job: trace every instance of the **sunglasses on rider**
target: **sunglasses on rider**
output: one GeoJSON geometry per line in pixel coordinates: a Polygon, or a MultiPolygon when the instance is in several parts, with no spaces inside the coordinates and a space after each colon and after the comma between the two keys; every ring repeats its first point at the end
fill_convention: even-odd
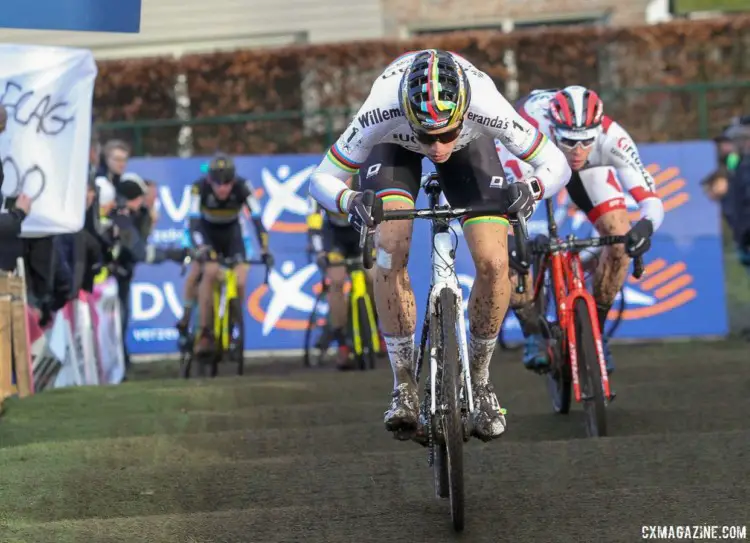
{"type": "Polygon", "coordinates": [[[226,172],[217,172],[215,173],[211,172],[208,176],[209,181],[214,185],[218,186],[222,186],[230,184],[235,181],[235,175],[230,175],[226,172]]]}
{"type": "Polygon", "coordinates": [[[583,140],[578,140],[567,138],[558,138],[557,142],[560,146],[570,150],[572,150],[579,146],[584,149],[588,149],[590,147],[594,144],[596,138],[590,138],[583,140]]]}
{"type": "Polygon", "coordinates": [[[443,143],[451,143],[457,139],[462,129],[462,124],[459,124],[457,127],[449,131],[437,134],[433,134],[428,132],[414,131],[414,134],[417,141],[423,144],[428,145],[438,142],[443,143]]]}

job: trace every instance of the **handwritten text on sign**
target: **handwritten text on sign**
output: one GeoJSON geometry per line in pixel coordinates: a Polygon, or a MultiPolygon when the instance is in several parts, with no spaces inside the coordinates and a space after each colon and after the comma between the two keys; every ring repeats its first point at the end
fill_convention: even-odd
{"type": "MultiPolygon", "coordinates": [[[[0,137],[0,154],[5,175],[1,193],[11,200],[21,194],[27,195],[32,201],[31,212],[22,224],[22,237],[34,237],[75,232],[83,226],[89,161],[92,99],[96,68],[92,53],[87,50],[52,47],[9,45],[0,45],[0,102],[8,113],[7,129],[0,137]]],[[[13,202],[3,202],[3,208],[7,208],[13,202]]]]}

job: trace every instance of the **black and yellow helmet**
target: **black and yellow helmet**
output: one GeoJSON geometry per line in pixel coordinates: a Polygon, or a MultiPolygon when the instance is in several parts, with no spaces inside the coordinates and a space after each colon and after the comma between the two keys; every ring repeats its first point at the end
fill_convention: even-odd
{"type": "Polygon", "coordinates": [[[212,158],[208,168],[208,177],[211,182],[218,184],[227,184],[232,182],[235,178],[236,173],[234,161],[230,156],[223,154],[218,154],[212,158]]]}

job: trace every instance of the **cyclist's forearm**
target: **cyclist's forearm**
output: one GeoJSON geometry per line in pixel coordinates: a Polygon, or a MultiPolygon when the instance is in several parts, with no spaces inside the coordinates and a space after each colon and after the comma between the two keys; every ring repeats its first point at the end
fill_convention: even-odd
{"type": "Polygon", "coordinates": [[[651,221],[654,233],[659,228],[663,221],[664,217],[664,207],[662,202],[657,196],[652,198],[648,198],[639,202],[639,206],[641,215],[641,218],[645,218],[651,221]]]}
{"type": "Polygon", "coordinates": [[[315,173],[310,177],[310,194],[323,208],[336,213],[347,212],[349,202],[354,192],[348,188],[343,178],[349,178],[350,174],[343,172],[333,172],[333,166],[329,169],[321,165],[315,173]]]}
{"type": "Polygon", "coordinates": [[[183,248],[194,248],[202,245],[202,237],[200,234],[200,217],[190,217],[186,222],[186,223],[183,235],[183,248]]]}
{"type": "Polygon", "coordinates": [[[538,178],[542,186],[542,193],[539,199],[543,199],[547,195],[557,194],[567,183],[570,179],[572,172],[564,155],[558,148],[545,138],[544,142],[539,150],[538,154],[529,162],[534,168],[533,176],[538,178]]]}
{"type": "Polygon", "coordinates": [[[262,250],[267,251],[269,247],[268,238],[268,233],[266,229],[261,220],[260,216],[253,216],[252,220],[255,227],[256,236],[262,250]]]}

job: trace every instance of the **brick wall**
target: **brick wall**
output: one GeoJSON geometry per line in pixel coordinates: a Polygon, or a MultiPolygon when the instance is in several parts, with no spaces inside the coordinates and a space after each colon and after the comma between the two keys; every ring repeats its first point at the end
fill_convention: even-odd
{"type": "Polygon", "coordinates": [[[455,0],[382,0],[386,35],[406,37],[410,28],[441,27],[466,27],[482,25],[499,25],[504,18],[522,21],[590,16],[607,15],[609,24],[616,25],[642,24],[646,22],[645,13],[650,0],[455,0]]]}

